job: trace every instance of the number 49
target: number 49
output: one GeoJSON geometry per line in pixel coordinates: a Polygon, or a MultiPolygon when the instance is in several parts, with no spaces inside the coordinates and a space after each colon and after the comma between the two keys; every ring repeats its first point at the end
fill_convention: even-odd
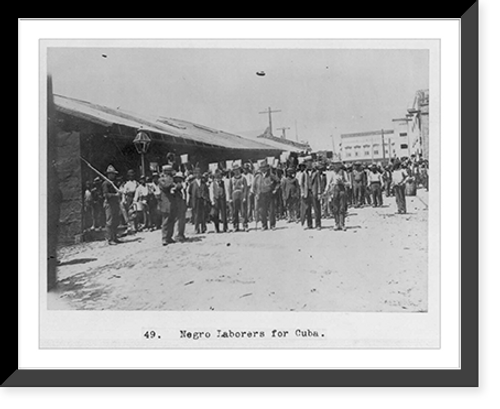
{"type": "Polygon", "coordinates": [[[156,338],[156,334],[157,335],[155,331],[147,331],[144,333],[144,337],[147,339],[152,339],[156,338]]]}

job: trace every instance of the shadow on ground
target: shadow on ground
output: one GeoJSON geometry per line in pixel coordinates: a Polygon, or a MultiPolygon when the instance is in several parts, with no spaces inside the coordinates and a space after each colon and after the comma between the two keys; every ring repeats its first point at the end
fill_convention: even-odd
{"type": "Polygon", "coordinates": [[[75,259],[59,263],[58,266],[74,265],[79,264],[83,264],[98,260],[96,259],[98,258],[78,258],[80,259],[75,259]]]}

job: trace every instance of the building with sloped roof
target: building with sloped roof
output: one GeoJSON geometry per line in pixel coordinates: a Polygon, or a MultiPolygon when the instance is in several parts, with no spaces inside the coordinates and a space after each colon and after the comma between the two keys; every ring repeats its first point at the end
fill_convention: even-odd
{"type": "Polygon", "coordinates": [[[189,159],[189,166],[198,166],[203,171],[208,170],[209,163],[218,162],[223,163],[227,160],[255,161],[272,156],[277,157],[288,148],[284,145],[271,145],[261,141],[247,139],[231,133],[183,120],[166,117],[155,118],[131,113],[60,95],[53,95],[48,121],[52,130],[48,137],[49,158],[53,167],[50,174],[55,176],[48,183],[61,196],[59,223],[59,243],[72,242],[82,234],[83,227],[82,216],[82,198],[85,182],[94,180],[96,174],[81,158],[88,162],[96,169],[103,173],[109,164],[113,165],[123,177],[130,168],[136,170],[136,174],[140,174],[141,158],[133,143],[139,129],[147,133],[151,140],[145,159],[145,168],[150,172],[160,168],[166,161],[166,153],[175,153],[177,157],[187,154],[189,159]]]}

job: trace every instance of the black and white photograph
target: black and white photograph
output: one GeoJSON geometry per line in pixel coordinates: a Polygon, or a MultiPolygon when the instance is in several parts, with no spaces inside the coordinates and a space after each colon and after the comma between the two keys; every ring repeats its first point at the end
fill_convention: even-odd
{"type": "MultiPolygon", "coordinates": [[[[431,268],[430,247],[438,242],[439,231],[429,221],[439,208],[439,107],[432,106],[440,91],[438,81],[431,86],[431,49],[438,49],[438,41],[303,41],[298,44],[292,41],[177,41],[41,41],[41,107],[45,106],[46,162],[47,272],[40,280],[47,312],[104,311],[283,313],[401,313],[411,316],[429,314],[429,282],[439,280],[439,268],[431,268]]],[[[200,325],[170,331],[170,338],[315,338],[327,343],[328,331],[324,326],[279,328],[212,327],[207,315],[200,325]]],[[[413,346],[437,346],[440,340],[434,335],[432,341],[409,342],[413,346]]],[[[159,328],[144,329],[142,337],[159,337],[159,328]]]]}

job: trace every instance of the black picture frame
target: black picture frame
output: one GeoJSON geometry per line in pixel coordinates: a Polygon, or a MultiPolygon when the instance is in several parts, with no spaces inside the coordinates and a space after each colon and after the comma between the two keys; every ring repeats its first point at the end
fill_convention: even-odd
{"type": "MultiPolygon", "coordinates": [[[[3,358],[1,379],[3,387],[72,387],[76,386],[95,387],[257,387],[401,387],[478,387],[478,211],[478,53],[479,5],[477,0],[459,17],[461,22],[461,111],[468,115],[461,115],[461,134],[467,136],[461,139],[461,163],[468,162],[468,172],[461,175],[461,186],[467,185],[467,195],[461,195],[461,256],[461,332],[460,369],[416,370],[332,370],[325,369],[313,370],[225,370],[187,370],[35,370],[19,369],[17,361],[18,353],[18,337],[4,337],[5,350],[10,352],[10,358],[3,358]]],[[[17,289],[17,279],[13,276],[5,276],[10,288],[17,289]]]]}

